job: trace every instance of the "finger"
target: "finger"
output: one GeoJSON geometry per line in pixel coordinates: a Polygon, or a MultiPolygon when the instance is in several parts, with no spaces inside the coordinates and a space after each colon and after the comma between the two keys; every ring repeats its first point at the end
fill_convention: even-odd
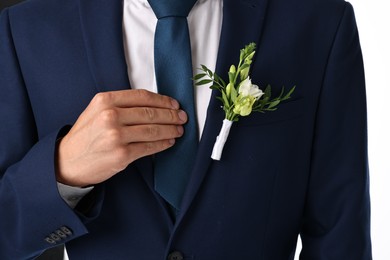
{"type": "Polygon", "coordinates": [[[187,115],[184,111],[180,110],[167,109],[146,107],[137,107],[135,108],[126,108],[116,109],[117,112],[118,122],[123,125],[136,125],[153,124],[176,125],[181,125],[186,123],[188,119],[187,115]]]}
{"type": "Polygon", "coordinates": [[[163,140],[167,140],[181,137],[184,132],[183,126],[175,125],[137,125],[135,126],[130,126],[122,128],[122,133],[121,140],[125,143],[151,142],[163,140]]]}
{"type": "Polygon", "coordinates": [[[164,140],[152,142],[148,142],[132,143],[128,145],[128,148],[130,159],[131,157],[130,161],[133,161],[145,156],[151,155],[165,150],[171,147],[175,144],[175,139],[170,139],[168,140],[164,140]]]}
{"type": "Polygon", "coordinates": [[[170,97],[158,94],[145,90],[140,89],[138,90],[124,90],[107,92],[103,92],[96,95],[94,99],[97,103],[101,103],[106,106],[113,107],[153,107],[160,108],[179,109],[179,103],[174,99],[170,97]]]}

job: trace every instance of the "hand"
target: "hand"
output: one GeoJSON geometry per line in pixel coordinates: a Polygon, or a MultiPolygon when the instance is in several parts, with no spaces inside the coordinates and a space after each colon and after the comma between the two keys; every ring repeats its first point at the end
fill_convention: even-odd
{"type": "Polygon", "coordinates": [[[176,138],[182,136],[184,130],[182,125],[188,120],[185,112],[179,109],[179,103],[171,98],[143,90],[124,90],[119,91],[100,93],[95,96],[77,120],[67,135],[60,140],[57,150],[57,180],[64,184],[82,187],[103,182],[124,169],[131,163],[139,158],[165,150],[174,145],[176,138]]]}

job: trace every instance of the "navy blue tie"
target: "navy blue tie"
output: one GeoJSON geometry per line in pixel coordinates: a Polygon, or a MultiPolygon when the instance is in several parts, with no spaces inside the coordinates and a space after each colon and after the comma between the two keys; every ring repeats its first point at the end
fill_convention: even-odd
{"type": "Polygon", "coordinates": [[[180,206],[183,195],[185,191],[195,158],[198,142],[197,123],[194,105],[194,94],[192,78],[192,71],[191,50],[187,20],[187,16],[197,0],[148,0],[158,20],[156,28],[154,43],[154,51],[155,71],[158,90],[160,94],[170,96],[178,100],[182,109],[188,114],[188,122],[184,127],[184,136],[178,139],[173,147],[156,155],[155,160],[155,168],[154,172],[155,180],[155,190],[172,206],[177,210],[180,210],[180,206]]]}

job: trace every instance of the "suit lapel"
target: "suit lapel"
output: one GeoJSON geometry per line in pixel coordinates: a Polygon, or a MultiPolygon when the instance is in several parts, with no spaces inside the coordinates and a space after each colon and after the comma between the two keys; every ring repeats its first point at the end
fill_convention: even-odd
{"type": "MultiPolygon", "coordinates": [[[[216,73],[225,79],[230,66],[237,63],[239,59],[239,51],[247,44],[251,42],[255,42],[259,45],[261,44],[260,39],[265,17],[266,9],[268,0],[224,0],[223,15],[223,21],[217,62],[216,73]]],[[[199,189],[204,178],[212,162],[211,154],[214,143],[222,125],[224,114],[220,102],[216,97],[220,95],[218,91],[213,91],[210,103],[208,109],[206,123],[200,143],[194,168],[191,177],[186,194],[184,196],[182,206],[182,214],[178,217],[177,226],[185,214],[199,189]]]]}
{"type": "Polygon", "coordinates": [[[123,16],[123,5],[121,0],[80,0],[79,5],[81,24],[89,63],[92,75],[93,75],[98,92],[125,89],[130,88],[127,72],[127,67],[125,57],[123,42],[122,24],[123,16]]]}

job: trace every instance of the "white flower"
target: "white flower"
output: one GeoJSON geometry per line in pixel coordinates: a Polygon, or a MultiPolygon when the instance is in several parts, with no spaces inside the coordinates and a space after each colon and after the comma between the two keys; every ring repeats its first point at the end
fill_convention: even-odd
{"type": "Polygon", "coordinates": [[[252,111],[252,107],[256,100],[257,100],[264,94],[262,90],[256,85],[252,84],[252,83],[249,77],[248,76],[245,80],[240,83],[239,90],[239,95],[235,101],[234,103],[234,107],[233,111],[235,114],[239,114],[241,116],[248,116],[252,111]]]}
{"type": "Polygon", "coordinates": [[[264,94],[262,90],[256,85],[252,84],[251,80],[248,76],[245,80],[240,83],[239,90],[239,95],[243,96],[241,97],[245,97],[249,96],[254,98],[257,100],[264,94]]]}

